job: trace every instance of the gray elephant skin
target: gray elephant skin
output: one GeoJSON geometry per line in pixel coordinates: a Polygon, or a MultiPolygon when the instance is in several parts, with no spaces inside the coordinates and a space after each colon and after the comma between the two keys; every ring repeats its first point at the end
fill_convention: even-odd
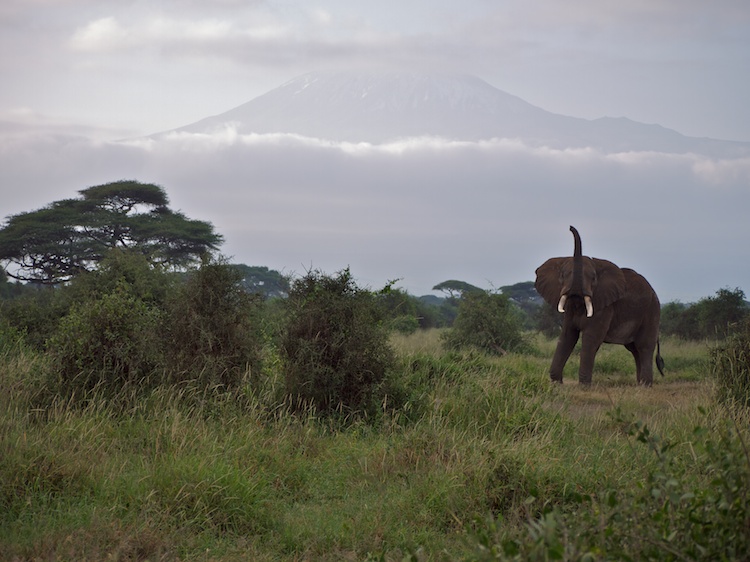
{"type": "Polygon", "coordinates": [[[551,365],[550,374],[552,381],[562,383],[564,366],[581,337],[579,383],[587,385],[591,383],[596,354],[602,343],[623,344],[635,358],[638,384],[652,386],[654,354],[659,372],[663,375],[664,363],[660,355],[659,342],[660,304],[656,293],[645,278],[632,269],[619,267],[610,261],[583,256],[581,239],[577,230],[571,225],[574,241],[574,257],[558,257],[549,259],[536,270],[536,289],[546,302],[556,306],[563,315],[562,330],[551,365]]]}

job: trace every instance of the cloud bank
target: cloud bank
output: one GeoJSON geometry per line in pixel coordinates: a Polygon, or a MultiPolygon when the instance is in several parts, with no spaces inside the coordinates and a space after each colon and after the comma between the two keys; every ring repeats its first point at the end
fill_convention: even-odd
{"type": "Polygon", "coordinates": [[[426,294],[438,282],[454,277],[487,288],[533,279],[535,268],[548,257],[572,254],[571,223],[581,231],[584,253],[639,270],[651,281],[662,300],[694,301],[723,287],[742,286],[750,277],[750,251],[744,241],[750,238],[746,209],[750,207],[750,156],[721,160],[692,154],[679,155],[650,152],[604,153],[591,149],[560,150],[528,146],[517,139],[495,139],[479,142],[457,142],[436,138],[410,138],[383,144],[339,143],[294,135],[241,135],[229,126],[216,134],[173,133],[160,139],[140,139],[118,142],[93,142],[82,137],[39,135],[0,141],[0,182],[14,191],[13,201],[4,205],[5,215],[35,209],[92,185],[127,178],[160,184],[167,190],[172,206],[195,218],[211,221],[226,240],[223,250],[233,261],[298,273],[312,267],[331,272],[350,266],[358,281],[375,288],[392,279],[414,294],[426,294]]]}

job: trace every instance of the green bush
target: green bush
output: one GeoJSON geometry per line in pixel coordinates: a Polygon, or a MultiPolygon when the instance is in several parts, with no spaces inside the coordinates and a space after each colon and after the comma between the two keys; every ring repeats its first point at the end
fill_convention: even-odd
{"type": "Polygon", "coordinates": [[[28,344],[41,352],[59,328],[62,318],[69,314],[74,305],[82,306],[87,302],[96,301],[115,291],[129,295],[151,307],[161,308],[177,277],[150,265],[147,259],[135,250],[110,250],[102,260],[98,269],[76,275],[68,285],[55,287],[49,286],[27,287],[19,296],[11,300],[0,300],[0,316],[12,326],[24,332],[28,344]]]}
{"type": "Polygon", "coordinates": [[[11,325],[5,320],[0,317],[0,356],[12,354],[21,348],[25,346],[25,335],[23,331],[11,325]]]}
{"type": "Polygon", "coordinates": [[[125,386],[136,384],[140,387],[149,386],[144,383],[159,366],[161,361],[159,340],[160,312],[128,293],[127,288],[117,287],[114,291],[97,299],[76,304],[61,321],[57,331],[47,343],[53,366],[53,388],[64,395],[83,397],[95,388],[110,396],[117,395],[125,386]]]}
{"type": "Polygon", "coordinates": [[[337,412],[364,414],[372,414],[379,408],[384,396],[383,383],[395,364],[395,356],[388,342],[388,333],[382,321],[382,308],[372,292],[358,288],[347,268],[346,269],[333,276],[325,275],[318,271],[311,271],[293,283],[287,303],[287,317],[281,340],[281,349],[287,394],[297,406],[313,405],[320,414],[328,415],[337,412]]]}
{"type": "Polygon", "coordinates": [[[720,344],[710,350],[710,360],[711,370],[716,380],[719,400],[743,407],[750,407],[750,320],[745,320],[737,330],[720,344]]]}
{"type": "Polygon", "coordinates": [[[248,369],[252,372],[260,368],[260,352],[262,340],[259,331],[258,315],[261,298],[246,291],[241,284],[242,278],[241,272],[222,261],[204,260],[200,268],[191,272],[186,281],[174,291],[167,305],[166,324],[164,328],[168,363],[175,379],[192,378],[201,380],[202,386],[222,385],[235,388],[242,382],[248,369]]]}
{"type": "Polygon", "coordinates": [[[240,285],[241,278],[237,270],[221,262],[208,260],[178,283],[176,276],[154,268],[140,255],[115,251],[99,270],[77,276],[69,287],[58,289],[65,301],[73,303],[57,325],[46,346],[51,357],[52,392],[81,398],[95,388],[109,398],[114,398],[126,387],[136,395],[157,385],[176,383],[187,379],[196,381],[201,388],[238,386],[249,369],[259,368],[261,340],[256,319],[258,298],[248,294],[240,285]]]}
{"type": "Polygon", "coordinates": [[[112,399],[127,387],[137,393],[158,382],[162,366],[161,329],[162,305],[170,286],[171,277],[150,266],[147,260],[137,252],[125,250],[112,250],[102,260],[98,269],[78,275],[67,286],[39,290],[34,299],[24,304],[31,313],[51,305],[51,311],[35,320],[32,333],[36,336],[47,335],[43,347],[48,350],[52,393],[82,399],[94,389],[112,399]]]}
{"type": "Polygon", "coordinates": [[[71,304],[61,289],[50,287],[41,287],[37,289],[31,289],[14,299],[0,301],[0,317],[10,326],[26,334],[26,342],[37,351],[43,351],[47,341],[56,331],[61,318],[67,314],[71,304]]]}
{"type": "MultiPolygon", "coordinates": [[[[545,504],[541,515],[531,520],[521,529],[505,526],[502,518],[478,522],[474,540],[474,560],[533,561],[564,560],[746,560],[750,549],[750,487],[750,458],[746,441],[747,430],[736,426],[717,427],[715,432],[701,426],[695,429],[689,447],[696,466],[687,472],[674,453],[675,445],[650,432],[644,423],[633,421],[623,423],[624,428],[635,441],[646,446],[656,459],[645,472],[644,482],[634,488],[601,490],[596,494],[573,494],[570,505],[563,507],[545,504]]],[[[532,494],[526,502],[530,505],[538,501],[532,494]]]]}
{"type": "Polygon", "coordinates": [[[407,335],[416,332],[419,327],[419,322],[417,318],[413,316],[399,316],[390,320],[389,325],[390,329],[399,333],[407,335]]]}
{"type": "Polygon", "coordinates": [[[84,272],[76,275],[69,285],[60,289],[67,294],[67,300],[71,302],[79,302],[89,299],[97,299],[116,290],[123,291],[151,306],[163,307],[178,279],[177,275],[166,272],[162,267],[152,265],[143,253],[130,249],[113,249],[108,252],[96,270],[84,272]]]}
{"type": "Polygon", "coordinates": [[[463,295],[459,303],[458,314],[451,330],[445,333],[443,341],[449,349],[457,349],[473,347],[494,355],[503,355],[509,352],[522,350],[526,345],[522,331],[522,321],[520,313],[505,295],[481,291],[470,291],[463,295]]]}
{"type": "Polygon", "coordinates": [[[388,287],[376,296],[384,310],[385,317],[390,320],[390,328],[400,333],[409,334],[420,328],[441,327],[444,323],[439,307],[411,295],[402,289],[388,287]]]}

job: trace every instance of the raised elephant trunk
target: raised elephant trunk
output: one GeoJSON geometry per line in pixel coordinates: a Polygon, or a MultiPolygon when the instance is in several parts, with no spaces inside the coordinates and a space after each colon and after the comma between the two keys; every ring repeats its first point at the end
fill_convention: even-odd
{"type": "Polygon", "coordinates": [[[570,293],[582,295],[583,293],[583,266],[582,245],[580,236],[576,228],[570,225],[570,229],[573,234],[574,238],[573,272],[570,293]]]}
{"type": "Polygon", "coordinates": [[[582,245],[580,236],[576,228],[570,225],[570,230],[573,234],[574,238],[574,259],[582,260],[582,245]]]}
{"type": "Polygon", "coordinates": [[[587,317],[592,317],[594,312],[591,295],[585,293],[583,283],[583,264],[582,245],[580,235],[575,227],[569,226],[574,238],[573,270],[570,288],[567,294],[561,295],[558,305],[558,312],[565,312],[565,305],[569,294],[578,295],[582,295],[584,300],[587,317]]]}

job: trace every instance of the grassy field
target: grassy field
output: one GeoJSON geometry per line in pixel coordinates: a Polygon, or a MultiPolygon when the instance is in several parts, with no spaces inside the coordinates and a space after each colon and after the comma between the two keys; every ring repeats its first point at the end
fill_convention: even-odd
{"type": "MultiPolygon", "coordinates": [[[[668,373],[649,389],[636,387],[633,360],[623,347],[605,346],[599,353],[592,388],[578,387],[576,360],[566,367],[564,386],[549,384],[547,371],[555,342],[535,338],[533,354],[496,357],[442,352],[435,330],[392,338],[403,373],[414,393],[408,406],[394,413],[385,403],[381,419],[351,423],[317,419],[314,412],[292,415],[277,400],[280,383],[272,363],[256,388],[243,393],[197,392],[188,387],[161,389],[121,410],[99,399],[82,408],[62,403],[40,409],[35,393],[42,358],[23,349],[7,349],[0,356],[0,560],[447,560],[522,557],[525,543],[546,549],[538,559],[555,558],[558,538],[540,537],[556,525],[576,533],[564,514],[601,521],[601,541],[611,541],[602,514],[605,507],[621,518],[624,536],[636,533],[643,521],[628,521],[631,507],[638,508],[642,491],[680,489],[680,502],[691,502],[684,489],[696,497],[716,479],[703,443],[720,441],[732,416],[717,404],[707,365],[708,345],[670,340],[661,343],[668,373]]],[[[560,559],[579,559],[581,551],[563,544],[560,559]]],[[[737,424],[732,425],[747,439],[747,422],[737,424]]],[[[605,551],[592,549],[592,559],[608,557],[605,551]]]]}

